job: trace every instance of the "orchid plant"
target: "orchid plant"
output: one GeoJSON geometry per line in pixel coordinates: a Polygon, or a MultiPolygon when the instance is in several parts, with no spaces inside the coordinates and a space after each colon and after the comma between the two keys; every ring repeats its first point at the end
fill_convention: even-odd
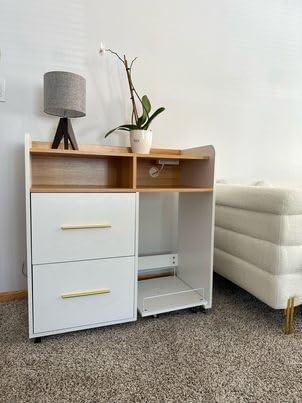
{"type": "Polygon", "coordinates": [[[127,77],[130,93],[130,97],[132,105],[131,124],[125,124],[118,126],[106,133],[105,138],[114,132],[118,130],[125,131],[129,132],[133,130],[148,130],[152,121],[161,113],[166,109],[163,107],[161,107],[156,110],[151,114],[151,104],[149,99],[146,94],[141,97],[136,90],[133,84],[132,75],[132,69],[137,57],[135,58],[129,63],[125,55],[122,57],[116,52],[108,48],[105,48],[102,43],[99,53],[103,55],[107,52],[115,56],[123,65],[125,69],[127,77]],[[140,117],[138,112],[137,101],[139,102],[142,111],[140,117]]]}

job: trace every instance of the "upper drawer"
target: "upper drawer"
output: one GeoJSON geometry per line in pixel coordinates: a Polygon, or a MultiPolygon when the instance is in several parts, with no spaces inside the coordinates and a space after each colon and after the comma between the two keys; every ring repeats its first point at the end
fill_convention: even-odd
{"type": "Polygon", "coordinates": [[[33,264],[38,264],[91,259],[134,255],[135,247],[135,194],[130,193],[124,194],[119,193],[93,194],[58,194],[36,193],[31,195],[32,227],[32,258],[33,264]]]}

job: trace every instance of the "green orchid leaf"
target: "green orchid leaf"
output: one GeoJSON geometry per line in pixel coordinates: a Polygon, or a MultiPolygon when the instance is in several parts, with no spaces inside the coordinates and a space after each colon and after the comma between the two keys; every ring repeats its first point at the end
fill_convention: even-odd
{"type": "Polygon", "coordinates": [[[126,125],[121,125],[120,128],[124,128],[126,129],[133,130],[137,129],[137,125],[133,124],[124,124],[126,125]]]}
{"type": "Polygon", "coordinates": [[[118,130],[127,131],[133,130],[138,128],[137,127],[136,125],[126,124],[127,125],[122,125],[115,128],[106,133],[105,138],[107,137],[114,132],[118,130]]]}
{"type": "Polygon", "coordinates": [[[163,107],[161,107],[157,109],[150,117],[142,128],[142,129],[146,129],[145,130],[149,128],[150,124],[154,118],[164,111],[166,109],[163,107]]]}
{"type": "Polygon", "coordinates": [[[149,116],[148,115],[151,110],[151,105],[149,100],[147,96],[145,95],[144,95],[141,100],[142,105],[143,113],[139,118],[137,122],[138,129],[139,128],[141,128],[146,122],[149,116]]]}
{"type": "Polygon", "coordinates": [[[107,137],[115,131],[119,129],[119,127],[117,127],[109,131],[105,134],[105,139],[107,137]]]}
{"type": "Polygon", "coordinates": [[[148,115],[150,113],[151,109],[151,104],[147,96],[145,94],[142,98],[142,102],[144,113],[145,111],[148,115]]]}

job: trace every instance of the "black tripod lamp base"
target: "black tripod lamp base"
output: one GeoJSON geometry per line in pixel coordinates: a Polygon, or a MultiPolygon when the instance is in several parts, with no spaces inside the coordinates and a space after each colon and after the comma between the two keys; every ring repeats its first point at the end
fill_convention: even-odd
{"type": "Polygon", "coordinates": [[[57,149],[59,146],[61,141],[64,140],[64,149],[69,149],[69,142],[73,150],[79,150],[78,145],[76,141],[73,129],[69,118],[60,118],[60,119],[56,133],[51,147],[53,149],[57,149]]]}

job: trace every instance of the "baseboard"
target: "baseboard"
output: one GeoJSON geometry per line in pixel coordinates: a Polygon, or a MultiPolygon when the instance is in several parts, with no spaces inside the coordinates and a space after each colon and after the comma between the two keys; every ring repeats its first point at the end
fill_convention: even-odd
{"type": "Polygon", "coordinates": [[[2,292],[0,294],[0,303],[3,302],[5,302],[17,300],[21,300],[27,298],[27,290],[16,290],[18,291],[14,291],[2,292]]]}

